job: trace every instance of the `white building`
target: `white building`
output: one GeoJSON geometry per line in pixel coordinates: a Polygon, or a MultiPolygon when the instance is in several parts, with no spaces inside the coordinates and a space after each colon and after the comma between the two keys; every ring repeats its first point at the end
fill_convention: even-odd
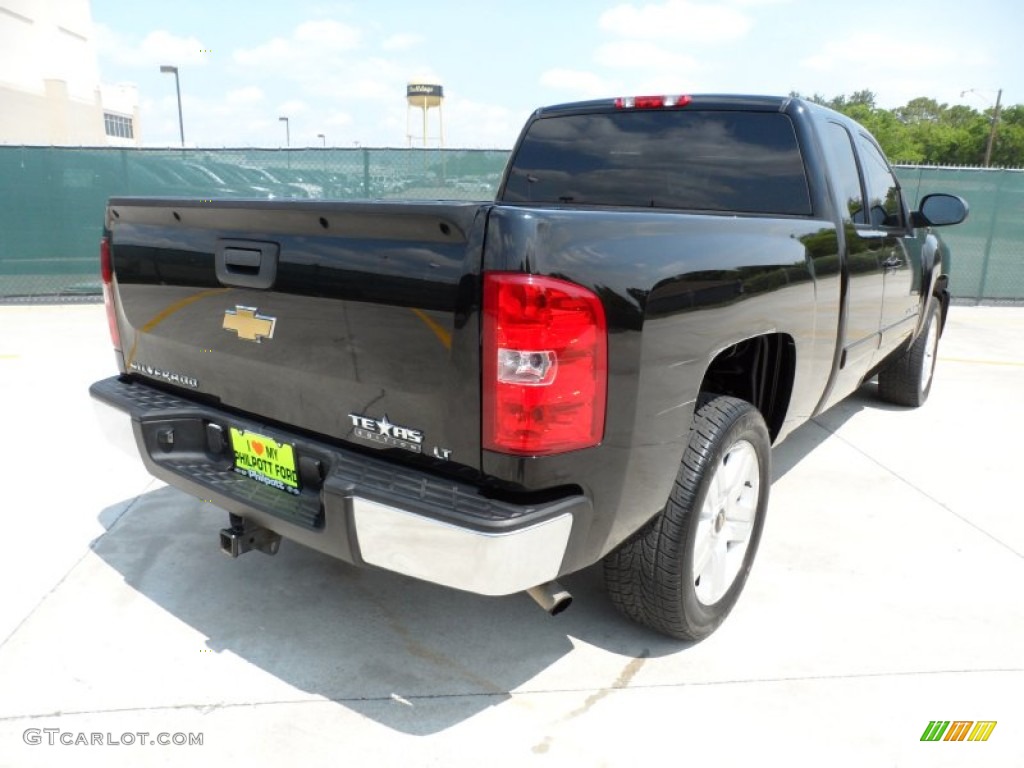
{"type": "Polygon", "coordinates": [[[0,0],[0,144],[96,146],[141,146],[137,88],[131,85],[101,85],[94,40],[89,0],[0,0]]]}

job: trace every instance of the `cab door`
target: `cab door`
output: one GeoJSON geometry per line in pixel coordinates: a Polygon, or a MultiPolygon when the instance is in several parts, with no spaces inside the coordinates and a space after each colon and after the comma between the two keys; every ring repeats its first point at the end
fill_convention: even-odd
{"type": "Polygon", "coordinates": [[[883,154],[873,140],[865,134],[859,133],[856,140],[865,182],[867,206],[867,222],[861,229],[860,235],[876,255],[883,275],[883,295],[880,310],[880,339],[874,362],[879,362],[904,341],[911,336],[916,326],[921,300],[921,267],[918,256],[919,249],[908,246],[907,238],[913,238],[913,231],[909,226],[909,219],[898,182],[883,154]]]}
{"type": "Polygon", "coordinates": [[[838,375],[829,400],[829,405],[844,397],[857,387],[870,368],[879,346],[881,310],[883,299],[885,273],[882,266],[883,256],[874,228],[870,224],[861,172],[854,146],[854,138],[846,126],[838,122],[828,121],[822,136],[831,171],[831,184],[845,235],[845,251],[842,262],[844,284],[845,324],[840,330],[841,348],[838,375]]]}

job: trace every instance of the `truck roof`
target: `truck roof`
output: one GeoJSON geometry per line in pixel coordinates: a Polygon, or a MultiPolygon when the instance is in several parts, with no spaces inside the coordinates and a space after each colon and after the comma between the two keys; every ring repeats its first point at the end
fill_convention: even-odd
{"type": "MultiPolygon", "coordinates": [[[[690,99],[689,107],[731,110],[739,109],[761,111],[783,111],[791,102],[804,100],[784,96],[709,94],[693,94],[686,97],[690,99]]],[[[534,112],[535,117],[559,114],[611,110],[616,108],[616,98],[600,99],[565,103],[540,108],[534,112]]],[[[667,94],[679,98],[680,94],[667,94]]]]}

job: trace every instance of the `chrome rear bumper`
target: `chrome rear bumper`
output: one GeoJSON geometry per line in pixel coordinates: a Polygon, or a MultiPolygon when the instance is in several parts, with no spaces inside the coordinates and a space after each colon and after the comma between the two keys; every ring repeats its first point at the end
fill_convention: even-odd
{"type": "Polygon", "coordinates": [[[545,502],[520,504],[484,496],[478,487],[281,430],[183,398],[121,376],[94,383],[91,389],[107,437],[141,458],[150,472],[165,482],[282,536],[351,563],[374,566],[446,586],[486,595],[515,594],[559,577],[573,539],[585,535],[593,513],[590,499],[576,494],[545,502]],[[233,460],[224,446],[209,443],[210,434],[225,433],[230,425],[294,445],[295,454],[320,468],[312,480],[308,475],[299,495],[286,494],[234,473],[233,460]],[[172,429],[176,438],[169,443],[159,437],[172,429]]]}
{"type": "Polygon", "coordinates": [[[506,532],[483,532],[449,524],[377,502],[355,497],[352,501],[356,538],[362,559],[369,564],[431,582],[486,595],[511,594],[555,579],[558,575],[572,529],[572,514],[565,513],[532,525],[506,532]]]}

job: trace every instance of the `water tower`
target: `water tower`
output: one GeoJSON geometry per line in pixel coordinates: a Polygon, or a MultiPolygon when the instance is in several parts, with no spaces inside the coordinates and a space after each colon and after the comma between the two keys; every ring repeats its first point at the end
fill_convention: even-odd
{"type": "Polygon", "coordinates": [[[425,148],[428,144],[428,118],[429,110],[437,108],[439,126],[438,135],[438,146],[443,148],[444,144],[443,117],[443,86],[439,84],[431,84],[420,82],[410,82],[407,86],[407,137],[410,148],[414,139],[422,139],[422,144],[425,148]],[[414,136],[411,127],[412,114],[414,110],[422,110],[422,136],[414,136]]]}

